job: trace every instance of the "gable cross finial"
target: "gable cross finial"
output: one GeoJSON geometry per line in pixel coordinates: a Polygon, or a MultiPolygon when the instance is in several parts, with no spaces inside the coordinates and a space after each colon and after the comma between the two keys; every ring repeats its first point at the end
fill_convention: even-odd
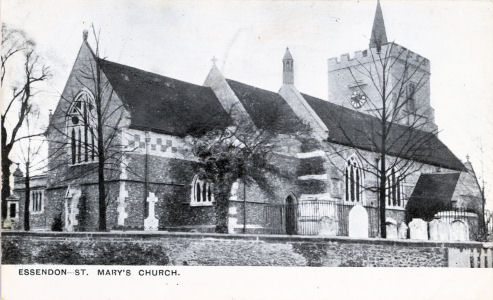
{"type": "Polygon", "coordinates": [[[216,66],[217,59],[214,55],[213,58],[211,60],[214,66],[216,66]]]}

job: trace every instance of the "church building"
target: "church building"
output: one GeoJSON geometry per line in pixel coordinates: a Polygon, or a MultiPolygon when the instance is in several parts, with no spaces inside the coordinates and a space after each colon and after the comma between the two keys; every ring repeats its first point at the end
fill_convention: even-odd
{"type": "MultiPolygon", "coordinates": [[[[202,86],[197,85],[99,58],[88,42],[86,32],[58,105],[51,116],[46,134],[49,161],[46,174],[31,178],[30,230],[98,231],[98,126],[103,126],[103,139],[109,165],[104,174],[107,203],[106,216],[108,230],[146,230],[214,232],[218,223],[213,183],[198,176],[200,161],[190,150],[189,137],[241,123],[257,130],[273,130],[279,138],[271,159],[278,168],[278,173],[266,171],[266,182],[234,182],[231,187],[226,223],[228,233],[250,233],[380,237],[378,165],[391,166],[386,175],[385,210],[388,238],[408,237],[407,229],[413,219],[422,219],[427,222],[448,218],[467,229],[467,239],[474,239],[481,219],[481,193],[470,161],[462,162],[439,140],[430,98],[430,60],[402,46],[388,41],[381,7],[378,2],[368,48],[328,60],[328,98],[320,99],[299,91],[295,84],[295,55],[287,47],[279,66],[284,71],[279,91],[269,91],[225,77],[214,63],[202,86]],[[292,137],[293,119],[308,126],[307,143],[302,143],[292,137]],[[383,85],[373,75],[387,72],[383,85]],[[381,148],[385,147],[385,162],[381,161],[381,148]],[[98,109],[94,99],[102,99],[98,109]],[[98,115],[102,116],[103,124],[98,124],[98,115]],[[382,115],[387,123],[382,127],[382,115]]],[[[14,174],[14,191],[9,200],[10,213],[7,227],[22,229],[25,193],[23,173],[18,169],[14,174]]]]}

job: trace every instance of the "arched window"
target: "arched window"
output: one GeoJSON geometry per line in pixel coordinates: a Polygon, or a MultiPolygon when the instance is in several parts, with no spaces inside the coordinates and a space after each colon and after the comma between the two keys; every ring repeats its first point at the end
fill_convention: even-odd
{"type": "Polygon", "coordinates": [[[213,187],[212,183],[199,179],[198,176],[195,176],[192,182],[191,187],[192,187],[191,194],[191,199],[190,206],[211,206],[214,201],[213,187]]]}
{"type": "Polygon", "coordinates": [[[361,203],[363,198],[362,196],[363,192],[363,183],[364,173],[359,162],[354,155],[347,160],[345,172],[345,187],[346,185],[345,201],[355,203],[361,203]]]}
{"type": "Polygon", "coordinates": [[[402,196],[403,188],[403,181],[400,175],[396,171],[393,167],[387,175],[386,193],[386,197],[387,207],[404,207],[403,194],[402,196]]]}
{"type": "Polygon", "coordinates": [[[95,147],[95,133],[96,115],[94,101],[92,95],[86,91],[82,91],[77,95],[68,112],[67,119],[67,132],[70,139],[71,155],[71,163],[74,164],[89,162],[93,161],[98,157],[95,154],[96,145],[95,147]]]}

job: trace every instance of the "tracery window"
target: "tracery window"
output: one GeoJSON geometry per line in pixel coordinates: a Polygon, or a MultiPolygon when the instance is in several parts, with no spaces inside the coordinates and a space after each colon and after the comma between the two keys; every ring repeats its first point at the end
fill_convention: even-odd
{"type": "Polygon", "coordinates": [[[386,197],[387,207],[404,207],[403,192],[403,181],[400,175],[395,170],[395,168],[392,168],[387,176],[386,185],[386,197]]]}
{"type": "Polygon", "coordinates": [[[195,176],[192,182],[191,196],[191,200],[190,205],[193,206],[211,206],[214,201],[213,184],[207,181],[199,179],[198,176],[195,176]]]}
{"type": "Polygon", "coordinates": [[[71,160],[71,164],[77,164],[95,161],[97,159],[96,150],[96,131],[95,127],[96,121],[96,116],[95,107],[92,95],[86,91],[83,91],[76,96],[67,116],[67,133],[70,138],[71,160]]]}
{"type": "Polygon", "coordinates": [[[347,161],[345,172],[345,202],[362,203],[363,186],[364,172],[361,166],[356,157],[352,156],[347,161]]]}

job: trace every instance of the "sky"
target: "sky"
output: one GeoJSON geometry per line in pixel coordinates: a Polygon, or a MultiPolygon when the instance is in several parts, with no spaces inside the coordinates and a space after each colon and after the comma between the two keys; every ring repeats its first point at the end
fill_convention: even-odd
{"type": "MultiPolygon", "coordinates": [[[[50,66],[53,76],[48,83],[42,86],[36,100],[39,104],[41,126],[46,126],[49,109],[55,108],[82,41],[82,31],[92,24],[101,32],[101,54],[109,60],[197,84],[202,84],[212,64],[211,59],[216,56],[219,68],[226,77],[269,90],[278,91],[282,80],[282,57],[287,46],[295,59],[295,85],[299,91],[327,100],[327,59],[367,48],[376,5],[376,1],[172,1],[146,0],[142,1],[112,0],[2,0],[0,18],[12,27],[23,29],[37,44],[37,48],[45,63],[50,66]]],[[[490,116],[493,112],[493,1],[389,1],[381,0],[388,38],[431,60],[431,104],[435,110],[435,118],[440,131],[439,137],[463,162],[468,154],[480,179],[485,178],[488,207],[493,208],[493,123],[490,116]]],[[[91,32],[89,42],[94,44],[91,32]]]]}

